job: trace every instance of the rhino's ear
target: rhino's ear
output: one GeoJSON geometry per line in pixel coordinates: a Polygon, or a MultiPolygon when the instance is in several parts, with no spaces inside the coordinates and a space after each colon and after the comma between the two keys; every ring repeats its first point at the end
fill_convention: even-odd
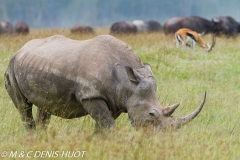
{"type": "Polygon", "coordinates": [[[146,63],[144,63],[144,67],[150,71],[151,72],[152,72],[152,68],[151,68],[150,64],[146,63]]]}
{"type": "Polygon", "coordinates": [[[135,70],[128,66],[125,66],[125,67],[129,80],[135,83],[139,83],[142,78],[143,80],[143,76],[141,75],[135,70]]]}

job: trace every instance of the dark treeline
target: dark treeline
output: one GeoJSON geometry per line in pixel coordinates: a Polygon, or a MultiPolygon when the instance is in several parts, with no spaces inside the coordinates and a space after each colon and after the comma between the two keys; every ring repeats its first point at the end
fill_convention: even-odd
{"type": "Polygon", "coordinates": [[[109,26],[116,21],[131,21],[136,19],[149,20],[154,20],[158,21],[162,24],[168,19],[174,16],[188,16],[195,15],[210,19],[217,16],[231,16],[237,20],[240,20],[240,13],[239,8],[240,4],[240,0],[203,0],[199,1],[191,0],[0,0],[0,20],[6,20],[10,22],[14,25],[19,21],[24,21],[28,23],[30,27],[37,28],[48,28],[52,27],[59,28],[66,28],[71,27],[76,24],[85,25],[90,25],[96,27],[109,26]]]}

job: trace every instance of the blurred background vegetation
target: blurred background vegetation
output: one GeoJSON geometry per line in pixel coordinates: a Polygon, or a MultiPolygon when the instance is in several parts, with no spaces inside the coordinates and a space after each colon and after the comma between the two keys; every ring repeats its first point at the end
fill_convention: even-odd
{"type": "Polygon", "coordinates": [[[131,21],[136,19],[147,20],[155,20],[163,24],[168,19],[174,16],[188,16],[195,15],[210,19],[217,16],[231,16],[237,20],[240,20],[240,14],[239,10],[240,2],[239,0],[203,0],[199,1],[193,0],[0,0],[0,20],[6,20],[12,23],[13,25],[19,21],[24,21],[28,23],[31,28],[66,28],[71,27],[76,24],[85,25],[90,25],[96,27],[110,26],[113,23],[117,21],[131,21]]]}

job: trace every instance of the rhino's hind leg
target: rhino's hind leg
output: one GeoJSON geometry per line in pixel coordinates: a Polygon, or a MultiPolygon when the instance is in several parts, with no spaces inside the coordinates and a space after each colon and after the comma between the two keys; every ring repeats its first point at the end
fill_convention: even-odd
{"type": "Polygon", "coordinates": [[[114,119],[111,114],[109,110],[107,105],[104,100],[100,99],[93,99],[89,100],[84,100],[82,103],[82,104],[84,108],[96,122],[96,128],[107,128],[114,127],[115,125],[114,119]]]}
{"type": "Polygon", "coordinates": [[[8,68],[6,72],[4,77],[5,79],[5,87],[15,106],[18,110],[20,114],[21,119],[24,125],[27,130],[31,129],[35,129],[35,122],[33,118],[32,111],[32,103],[28,102],[27,98],[23,95],[19,89],[15,78],[9,68],[8,68]]]}
{"type": "Polygon", "coordinates": [[[24,103],[18,106],[18,110],[20,114],[21,118],[22,121],[24,125],[27,130],[35,129],[36,128],[34,118],[33,120],[32,109],[32,105],[33,105],[32,103],[24,102],[24,103]]]}
{"type": "Polygon", "coordinates": [[[20,114],[20,116],[24,126],[27,130],[35,129],[36,128],[34,118],[33,120],[32,109],[33,104],[26,101],[28,100],[22,96],[24,95],[19,94],[19,96],[16,92],[15,96],[11,96],[12,99],[14,103],[20,114]]]}
{"type": "Polygon", "coordinates": [[[27,130],[36,129],[35,122],[33,118],[32,112],[32,108],[33,104],[27,101],[27,99],[20,93],[16,93],[15,96],[11,96],[12,99],[14,103],[20,114],[20,116],[24,126],[27,130]]]}
{"type": "Polygon", "coordinates": [[[36,123],[37,129],[46,129],[47,127],[50,122],[51,114],[44,110],[45,109],[38,108],[36,117],[36,121],[35,119],[36,123]]]}

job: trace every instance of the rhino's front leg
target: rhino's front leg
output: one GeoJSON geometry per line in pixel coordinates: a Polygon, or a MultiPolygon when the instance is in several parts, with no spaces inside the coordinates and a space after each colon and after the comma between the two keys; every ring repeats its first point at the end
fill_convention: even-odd
{"type": "Polygon", "coordinates": [[[101,99],[94,99],[90,100],[84,100],[82,103],[82,104],[84,108],[96,122],[96,128],[107,128],[114,127],[115,125],[114,119],[111,114],[105,101],[101,99]]]}

